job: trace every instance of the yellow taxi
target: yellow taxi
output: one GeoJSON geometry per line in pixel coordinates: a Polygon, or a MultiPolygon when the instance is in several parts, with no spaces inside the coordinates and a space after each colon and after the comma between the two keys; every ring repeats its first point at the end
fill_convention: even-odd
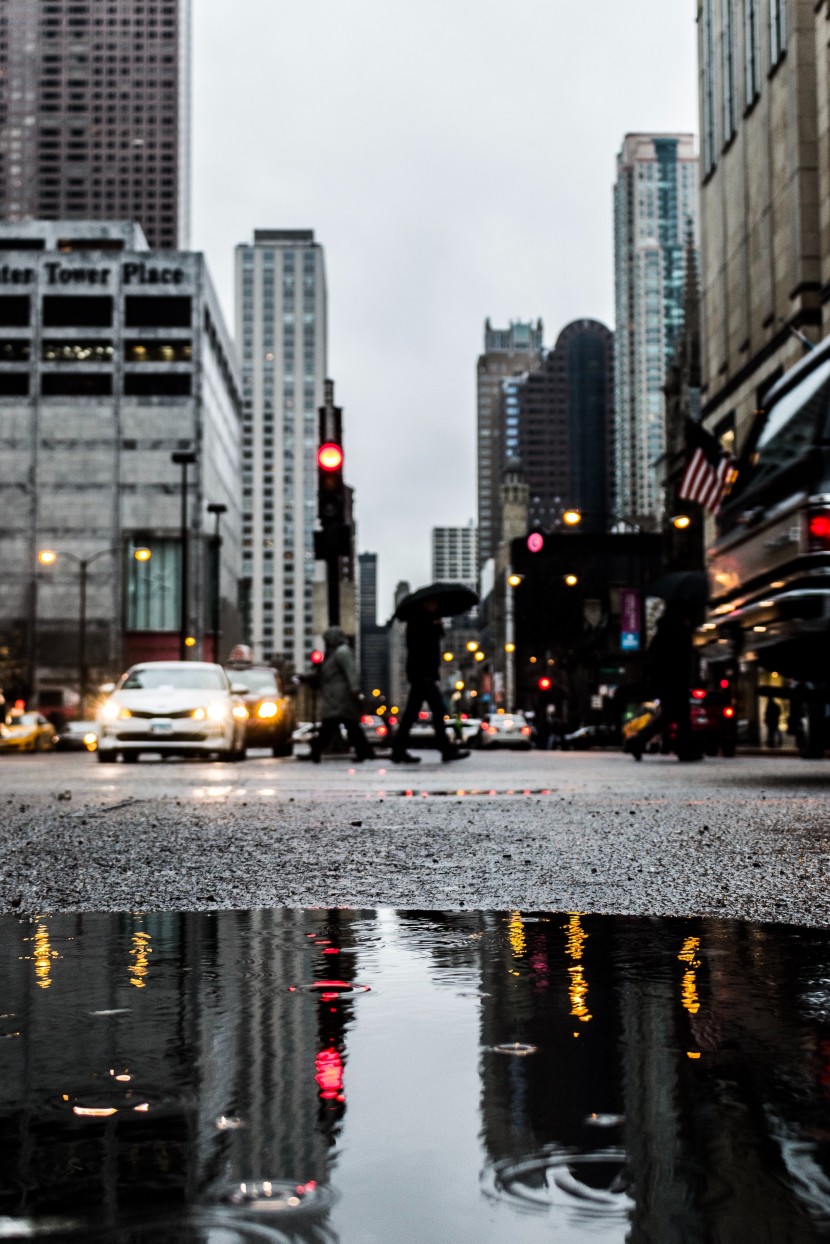
{"type": "Polygon", "coordinates": [[[5,723],[0,723],[0,752],[25,751],[51,751],[55,745],[56,731],[50,722],[38,712],[14,711],[6,717],[5,723]]]}

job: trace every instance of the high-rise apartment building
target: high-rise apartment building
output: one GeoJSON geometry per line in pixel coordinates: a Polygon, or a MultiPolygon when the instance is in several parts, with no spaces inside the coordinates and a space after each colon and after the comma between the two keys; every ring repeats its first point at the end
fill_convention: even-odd
{"type": "Polygon", "coordinates": [[[302,668],[311,649],[314,566],[313,534],[316,518],[316,461],[318,409],[323,403],[327,352],[326,286],[323,249],[310,230],[256,230],[252,244],[239,244],[236,253],[236,337],[243,368],[243,577],[249,585],[248,634],[257,659],[282,658],[302,668]]]}
{"type": "Polygon", "coordinates": [[[364,552],[358,556],[359,578],[359,608],[358,643],[360,659],[360,676],[362,689],[367,696],[371,696],[372,690],[379,689],[385,697],[389,694],[389,649],[390,631],[388,625],[377,625],[377,569],[378,557],[376,553],[364,552]]]}
{"type": "Polygon", "coordinates": [[[602,323],[583,319],[567,325],[539,367],[523,377],[503,381],[503,423],[508,451],[522,461],[529,492],[530,522],[548,530],[558,527],[564,510],[576,507],[583,512],[584,529],[605,530],[611,509],[613,448],[613,334],[602,323]]]}
{"type": "Polygon", "coordinates": [[[541,319],[535,323],[511,322],[507,329],[494,329],[489,319],[485,323],[484,353],[479,357],[477,367],[477,456],[479,558],[481,564],[494,555],[499,542],[501,525],[500,502],[500,488],[505,465],[510,454],[505,450],[505,434],[502,425],[502,380],[532,370],[541,361],[543,328],[541,319]]]}
{"type": "Polygon", "coordinates": [[[727,445],[741,447],[770,386],[805,354],[804,337],[817,341],[830,330],[830,11],[825,0],[745,0],[742,21],[732,0],[702,0],[698,7],[702,179],[701,200],[701,282],[704,421],[727,445]]]}
{"type": "Polygon", "coordinates": [[[432,529],[432,572],[433,582],[461,582],[475,588],[478,576],[478,544],[476,527],[471,519],[469,525],[462,527],[437,527],[432,529]]]}
{"type": "Polygon", "coordinates": [[[683,324],[686,243],[688,235],[697,236],[698,204],[698,159],[692,134],[628,134],[618,157],[614,196],[616,333],[615,338],[615,505],[617,517],[658,522],[662,516],[663,498],[659,463],[665,448],[665,401],[663,386],[683,324]]]}
{"type": "Polygon", "coordinates": [[[0,0],[0,220],[122,220],[138,222],[153,249],[184,247],[188,245],[190,185],[190,0],[0,0]]]}

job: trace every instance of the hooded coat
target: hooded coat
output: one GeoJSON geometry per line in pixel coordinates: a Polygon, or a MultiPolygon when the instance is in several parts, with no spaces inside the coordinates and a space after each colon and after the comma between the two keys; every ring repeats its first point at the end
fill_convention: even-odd
{"type": "Polygon", "coordinates": [[[319,684],[321,695],[321,718],[347,718],[358,719],[360,715],[357,697],[359,686],[354,657],[345,633],[339,626],[328,628],[323,636],[325,644],[325,658],[319,668],[319,684]]]}

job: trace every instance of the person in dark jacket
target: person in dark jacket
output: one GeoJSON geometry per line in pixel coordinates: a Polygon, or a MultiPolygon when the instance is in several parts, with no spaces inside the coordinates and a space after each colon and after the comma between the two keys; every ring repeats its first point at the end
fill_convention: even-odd
{"type": "Polygon", "coordinates": [[[318,671],[318,683],[321,696],[321,725],[311,745],[311,761],[320,763],[321,753],[338,733],[342,724],[355,751],[355,760],[359,762],[374,758],[374,751],[360,726],[359,687],[354,658],[345,633],[339,626],[331,627],[324,633],[325,657],[318,671]]]}
{"type": "Polygon", "coordinates": [[[420,609],[411,616],[406,629],[406,646],[407,650],[406,673],[410,686],[407,702],[399,721],[392,749],[392,760],[396,763],[416,763],[421,760],[407,751],[410,730],[417,718],[422,705],[425,701],[432,713],[435,744],[445,762],[467,757],[470,753],[448,742],[444,722],[446,708],[439,684],[439,675],[441,659],[441,641],[444,633],[437,600],[426,600],[420,609]]]}
{"type": "Polygon", "coordinates": [[[659,620],[647,653],[647,667],[653,695],[660,703],[660,710],[645,727],[629,740],[626,748],[637,760],[641,759],[646,745],[651,738],[675,725],[676,734],[676,750],[679,761],[702,760],[702,751],[693,741],[691,726],[690,701],[693,655],[693,608],[682,602],[670,602],[659,620]]]}

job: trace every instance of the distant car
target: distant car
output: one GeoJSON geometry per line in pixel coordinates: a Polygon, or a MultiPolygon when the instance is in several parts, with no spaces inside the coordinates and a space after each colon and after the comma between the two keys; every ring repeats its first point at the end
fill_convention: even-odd
{"type": "MultiPolygon", "coordinates": [[[[690,697],[690,721],[693,740],[706,755],[715,756],[720,752],[724,757],[733,757],[736,751],[738,732],[738,724],[735,711],[728,692],[694,688],[690,697]]],[[[623,726],[623,751],[630,751],[635,737],[654,717],[659,711],[657,702],[643,702],[623,726]]],[[[659,736],[655,736],[648,744],[647,750],[669,752],[674,750],[676,741],[676,724],[670,721],[659,736]]]]}
{"type": "Polygon", "coordinates": [[[383,749],[391,746],[391,733],[389,727],[382,716],[374,714],[363,714],[360,720],[361,727],[369,743],[376,749],[383,749]]]}
{"type": "Polygon", "coordinates": [[[0,752],[27,751],[50,751],[54,748],[56,731],[49,721],[39,712],[13,712],[7,716],[5,723],[0,723],[0,752]]]}
{"type": "MultiPolygon", "coordinates": [[[[426,710],[421,710],[409,733],[409,745],[416,747],[430,747],[434,745],[435,734],[433,726],[433,714],[426,710]]],[[[455,732],[452,728],[450,716],[444,716],[444,728],[448,739],[453,743],[458,742],[455,732]]]]}
{"type": "Polygon", "coordinates": [[[295,726],[292,704],[285,692],[278,670],[267,666],[253,666],[241,667],[233,665],[226,670],[233,686],[244,701],[248,714],[246,722],[245,747],[270,748],[274,756],[290,756],[293,751],[292,736],[295,726]]]}
{"type": "Polygon", "coordinates": [[[55,740],[55,749],[61,751],[82,751],[91,752],[96,751],[99,725],[94,721],[82,721],[70,721],[59,731],[55,740]]]}
{"type": "Polygon", "coordinates": [[[220,665],[206,662],[172,661],[143,663],[131,667],[122,677],[101,710],[97,755],[100,762],[111,762],[122,756],[125,762],[137,761],[142,752],[179,755],[212,754],[221,760],[238,760],[244,757],[247,710],[241,698],[233,695],[228,675],[220,665]]]}
{"type": "Polygon", "coordinates": [[[528,750],[532,747],[532,728],[522,713],[494,714],[486,720],[482,721],[478,736],[478,746],[483,749],[497,747],[513,747],[528,750]]]}

